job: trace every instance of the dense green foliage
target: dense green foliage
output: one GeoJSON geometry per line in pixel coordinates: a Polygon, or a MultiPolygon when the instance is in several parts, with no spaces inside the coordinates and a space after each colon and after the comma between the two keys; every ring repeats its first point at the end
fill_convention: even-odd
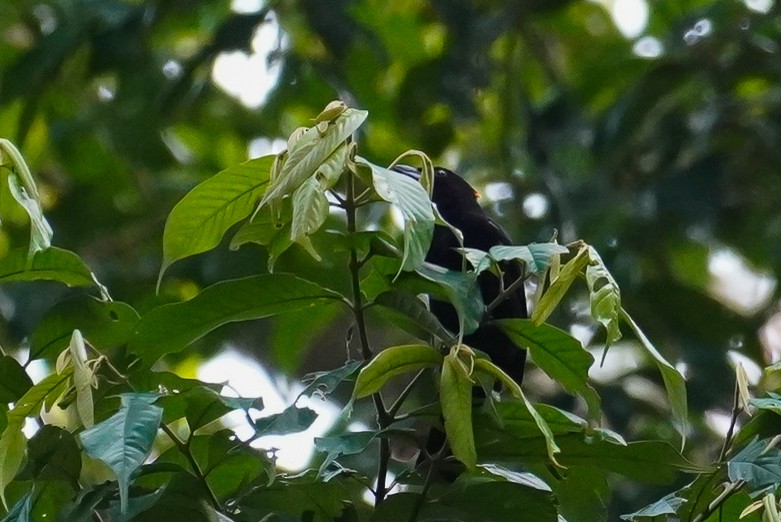
{"type": "MultiPolygon", "coordinates": [[[[771,1],[765,14],[737,2],[653,1],[644,39],[621,36],[602,4],[587,2],[273,2],[255,14],[232,13],[227,2],[77,1],[0,3],[0,135],[2,142],[0,269],[3,354],[0,360],[0,482],[9,520],[91,520],[95,511],[112,520],[211,519],[259,520],[271,512],[292,520],[392,520],[405,519],[528,520],[603,520],[636,510],[631,520],[733,520],[754,501],[753,519],[777,520],[773,495],[779,484],[777,368],[749,379],[741,368],[763,367],[778,358],[775,274],[781,273],[778,159],[781,15],[771,1]],[[534,298],[533,318],[503,325],[535,362],[522,389],[516,389],[485,359],[454,342],[415,296],[420,293],[444,295],[458,306],[467,331],[482,313],[469,275],[435,272],[421,263],[434,217],[423,186],[400,179],[382,167],[414,148],[466,175],[520,247],[469,261],[482,270],[504,255],[523,260],[530,278],[551,284],[534,298]],[[195,381],[191,368],[229,342],[293,377],[315,370],[301,396],[327,396],[346,409],[330,433],[316,440],[318,456],[304,474],[277,469],[272,453],[239,441],[221,420],[229,411],[243,412],[256,437],[302,431],[315,422],[314,410],[295,405],[268,417],[261,398],[229,398],[222,386],[195,381]],[[268,54],[280,77],[259,109],[249,109],[215,85],[211,64],[226,53],[251,49],[256,28],[273,31],[280,30],[268,54]],[[417,471],[398,452],[421,444],[421,425],[438,424],[441,411],[455,456],[468,469],[453,485],[417,471]],[[471,413],[470,379],[505,381],[505,393],[471,413]],[[247,162],[248,143],[289,137],[286,155],[276,156],[284,142],[273,142],[247,162]],[[335,97],[368,112],[336,107],[312,119],[335,97]],[[729,432],[714,430],[712,420],[725,411],[729,432]],[[40,428],[29,439],[21,432],[28,417],[40,428]],[[417,226],[399,229],[388,208],[417,226]],[[593,359],[611,342],[603,372],[593,359]],[[586,330],[586,350],[570,333],[586,330]],[[385,490],[392,480],[405,485],[403,492],[385,490]],[[679,371],[687,373],[688,405],[679,371]],[[361,499],[371,485],[373,502],[361,499]]],[[[425,154],[404,161],[427,165],[425,154]]]]}

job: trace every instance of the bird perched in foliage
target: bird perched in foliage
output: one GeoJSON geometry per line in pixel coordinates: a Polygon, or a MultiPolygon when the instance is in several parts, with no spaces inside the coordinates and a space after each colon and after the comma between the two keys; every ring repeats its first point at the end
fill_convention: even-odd
{"type": "MultiPolygon", "coordinates": [[[[479,249],[487,252],[492,246],[513,244],[506,233],[483,211],[478,202],[478,193],[469,183],[456,173],[441,167],[435,167],[432,200],[443,218],[463,234],[463,247],[479,249]]],[[[462,338],[464,343],[489,355],[491,360],[519,384],[522,380],[526,356],[526,352],[518,347],[496,326],[490,323],[490,319],[519,318],[528,317],[524,287],[520,285],[486,317],[478,329],[462,338]]],[[[462,246],[450,228],[436,225],[426,261],[451,270],[461,270],[463,266],[463,256],[457,249],[462,246]]],[[[520,263],[504,262],[501,266],[503,282],[493,273],[484,270],[478,277],[478,283],[484,303],[488,306],[500,293],[502,288],[507,288],[522,275],[520,263]]],[[[445,327],[454,332],[458,331],[458,317],[453,305],[432,299],[431,311],[445,327]]],[[[405,165],[397,165],[393,170],[417,179],[421,176],[419,169],[405,165]]]]}

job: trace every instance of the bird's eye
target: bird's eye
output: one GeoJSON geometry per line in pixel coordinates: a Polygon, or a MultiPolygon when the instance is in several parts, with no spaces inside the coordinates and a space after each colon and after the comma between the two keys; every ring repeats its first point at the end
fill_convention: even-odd
{"type": "Polygon", "coordinates": [[[444,177],[448,174],[447,173],[445,170],[441,169],[435,169],[435,176],[438,177],[444,177]]]}

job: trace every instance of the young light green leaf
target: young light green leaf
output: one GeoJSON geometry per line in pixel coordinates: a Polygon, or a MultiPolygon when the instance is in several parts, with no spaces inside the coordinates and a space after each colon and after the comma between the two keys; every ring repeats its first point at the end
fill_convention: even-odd
{"type": "Polygon", "coordinates": [[[7,424],[0,438],[0,499],[6,508],[5,489],[19,470],[24,457],[26,439],[21,430],[27,417],[38,415],[47,400],[52,395],[59,396],[73,372],[70,367],[61,373],[55,373],[48,376],[28,390],[17,402],[14,407],[7,415],[7,424]]]}
{"type": "Polygon", "coordinates": [[[526,397],[521,388],[513,379],[497,366],[487,359],[481,358],[476,358],[474,362],[475,367],[475,371],[484,373],[502,382],[510,391],[513,396],[521,400],[524,406],[527,410],[534,420],[537,427],[545,439],[547,452],[550,460],[557,465],[555,454],[561,452],[555,442],[553,434],[546,421],[526,397]]]}
{"type": "Polygon", "coordinates": [[[57,281],[72,287],[86,287],[95,285],[95,280],[91,271],[78,255],[70,251],[54,247],[34,253],[31,262],[26,249],[14,249],[0,261],[0,282],[8,282],[46,280],[57,281]]]}
{"type": "Polygon", "coordinates": [[[341,296],[312,282],[287,274],[265,274],[238,279],[224,281],[208,287],[195,297],[185,302],[164,305],[152,310],[141,318],[134,337],[130,342],[130,350],[142,358],[145,365],[151,365],[165,354],[177,352],[214,329],[227,323],[263,318],[285,312],[343,301],[341,296]]]}
{"type": "Polygon", "coordinates": [[[164,272],[173,263],[184,258],[207,251],[217,246],[227,230],[252,212],[257,201],[266,189],[269,181],[269,175],[275,156],[270,155],[248,161],[222,171],[196,186],[178,202],[169,215],[165,227],[163,237],[163,261],[158,280],[161,279],[164,272]]]}
{"type": "Polygon", "coordinates": [[[53,232],[50,226],[44,217],[42,208],[36,192],[31,194],[29,188],[20,186],[16,174],[9,174],[7,179],[10,192],[12,196],[23,208],[29,217],[31,230],[30,231],[29,255],[31,256],[50,247],[53,232]]]}
{"type": "Polygon", "coordinates": [[[676,428],[682,436],[682,446],[685,442],[688,425],[687,394],[684,376],[659,353],[637,324],[622,307],[620,313],[621,318],[628,324],[637,337],[645,351],[650,355],[661,373],[670,404],[673,418],[676,422],[676,428]]]}
{"type": "Polygon", "coordinates": [[[541,325],[550,315],[559,303],[573,282],[581,272],[583,268],[587,265],[589,260],[587,247],[583,245],[578,252],[575,257],[564,265],[552,281],[550,287],[545,291],[533,310],[531,320],[537,325],[541,325]]]}
{"type": "Polygon", "coordinates": [[[404,222],[404,249],[401,270],[411,271],[416,269],[422,265],[429,248],[433,234],[435,218],[431,202],[425,190],[419,182],[402,174],[373,164],[362,158],[356,158],[356,165],[371,168],[374,189],[382,199],[396,206],[401,212],[404,222]]]}
{"type": "Polygon", "coordinates": [[[578,340],[552,325],[545,324],[535,325],[531,319],[505,319],[494,322],[519,346],[528,349],[535,363],[548,375],[564,387],[567,391],[581,396],[586,402],[591,420],[600,417],[600,398],[588,381],[588,371],[594,361],[590,353],[586,351],[578,340]]]}
{"type": "Polygon", "coordinates": [[[143,463],[151,453],[156,434],[161,422],[163,413],[162,408],[153,404],[158,396],[151,394],[128,393],[120,395],[122,403],[118,412],[104,421],[81,433],[80,438],[85,451],[91,457],[103,461],[115,474],[119,488],[122,511],[126,510],[128,502],[128,490],[131,476],[143,463]]]}
{"type": "Polygon", "coordinates": [[[348,108],[327,125],[324,133],[317,126],[307,129],[291,148],[278,176],[273,181],[260,203],[259,208],[269,203],[290,194],[310,177],[314,175],[322,164],[357,130],[367,117],[369,112],[348,108]]]}
{"type": "MultiPolygon", "coordinates": [[[[314,177],[310,177],[296,189],[293,195],[293,210],[290,239],[303,245],[308,251],[311,246],[308,236],[317,231],[327,219],[329,211],[329,204],[319,180],[314,177]]],[[[310,252],[316,260],[320,260],[319,256],[312,248],[310,252]]]]}
{"type": "Polygon", "coordinates": [[[440,383],[440,399],[446,434],[454,456],[469,469],[476,467],[477,460],[472,422],[472,391],[473,383],[464,365],[460,360],[457,352],[452,352],[444,358],[440,383]]]}
{"type": "Polygon", "coordinates": [[[498,262],[514,260],[519,260],[524,263],[526,273],[537,275],[542,275],[550,266],[554,257],[570,252],[565,246],[555,243],[531,243],[530,245],[518,246],[499,245],[492,247],[489,251],[491,258],[498,262]]]}
{"type": "Polygon", "coordinates": [[[589,264],[586,269],[586,279],[590,294],[590,306],[592,318],[604,326],[606,332],[605,353],[613,342],[618,341],[622,336],[619,325],[619,319],[621,307],[621,294],[618,284],[610,273],[599,255],[593,247],[588,246],[589,264]]]}
{"type": "Polygon", "coordinates": [[[361,371],[358,376],[353,393],[353,398],[362,398],[373,394],[379,391],[391,377],[404,373],[413,372],[428,367],[434,367],[441,364],[442,356],[438,351],[428,345],[418,344],[389,347],[377,354],[361,371]]]}
{"type": "Polygon", "coordinates": [[[85,343],[80,330],[74,330],[71,339],[69,346],[69,350],[73,371],[73,378],[76,395],[76,400],[77,412],[82,424],[86,428],[91,428],[94,424],[94,411],[92,391],[92,386],[94,378],[94,371],[87,363],[88,358],[85,343]]]}

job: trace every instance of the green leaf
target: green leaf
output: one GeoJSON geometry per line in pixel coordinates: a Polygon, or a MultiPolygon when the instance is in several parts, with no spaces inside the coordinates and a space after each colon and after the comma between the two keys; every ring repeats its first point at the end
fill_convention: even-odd
{"type": "Polygon", "coordinates": [[[633,513],[621,516],[621,520],[633,521],[633,522],[651,519],[665,515],[676,515],[685,502],[685,499],[678,497],[676,491],[665,496],[653,503],[633,513]]]}
{"type": "Polygon", "coordinates": [[[419,298],[404,292],[390,290],[381,294],[374,299],[374,303],[395,312],[401,318],[395,323],[409,332],[424,340],[433,335],[449,346],[457,342],[451,333],[447,331],[419,298]]]}
{"type": "Polygon", "coordinates": [[[419,268],[423,263],[433,236],[435,218],[431,202],[425,190],[419,182],[409,177],[394,171],[373,164],[361,158],[356,158],[357,165],[371,169],[374,189],[382,199],[396,206],[401,212],[404,222],[404,246],[401,270],[411,271],[419,268]]]}
{"type": "Polygon", "coordinates": [[[507,374],[489,360],[480,358],[474,359],[474,367],[475,371],[480,371],[502,382],[509,389],[513,396],[521,400],[522,403],[534,420],[536,426],[545,439],[548,455],[551,461],[557,464],[555,456],[560,450],[556,444],[550,428],[544,419],[531,403],[527,399],[520,386],[507,374]]]}
{"type": "Polygon", "coordinates": [[[505,319],[494,322],[519,346],[528,349],[533,360],[545,373],[558,382],[569,392],[580,395],[587,403],[590,418],[597,419],[600,415],[600,398],[588,382],[588,371],[595,359],[582,346],[579,341],[558,328],[547,324],[535,325],[532,319],[505,319]]]}
{"type": "Polygon", "coordinates": [[[150,365],[166,354],[177,352],[216,328],[227,323],[262,318],[289,311],[329,304],[342,299],[340,295],[311,282],[286,274],[265,274],[221,282],[207,288],[189,301],[164,305],[152,310],[141,318],[134,337],[130,343],[130,350],[143,359],[146,365],[150,365]]]}
{"type": "Polygon", "coordinates": [[[131,476],[143,463],[151,453],[158,428],[162,419],[163,409],[153,404],[157,397],[153,394],[128,394],[121,394],[122,404],[118,412],[109,418],[80,434],[80,438],[85,451],[89,456],[101,460],[112,469],[118,481],[122,510],[126,511],[128,500],[128,490],[131,476]]]}
{"type": "Polygon", "coordinates": [[[442,361],[442,356],[437,350],[427,345],[416,344],[396,346],[385,349],[375,356],[361,371],[358,376],[353,393],[353,398],[363,398],[379,391],[391,377],[405,373],[416,371],[423,368],[438,366],[442,361]]]}
{"type": "Polygon", "coordinates": [[[53,358],[68,346],[73,331],[78,328],[92,345],[100,349],[108,349],[125,343],[130,338],[140,318],[133,308],[125,303],[114,301],[102,301],[86,295],[81,295],[61,302],[47,312],[37,325],[30,338],[30,360],[42,358],[53,358]]]}
{"type": "Polygon", "coordinates": [[[32,519],[33,491],[29,490],[26,494],[24,494],[10,510],[7,515],[1,522],[30,522],[32,519]]]}
{"type": "Polygon", "coordinates": [[[76,253],[54,247],[49,248],[35,253],[30,263],[27,249],[14,249],[0,261],[0,283],[23,281],[50,280],[60,282],[72,287],[86,287],[95,285],[94,275],[76,253]]]}
{"type": "Polygon", "coordinates": [[[0,403],[6,404],[15,402],[27,392],[33,385],[32,381],[23,368],[13,357],[5,355],[0,358],[0,403]]]}
{"type": "Polygon", "coordinates": [[[282,412],[259,418],[254,421],[255,427],[256,435],[260,436],[271,435],[284,435],[292,433],[297,433],[309,429],[319,415],[313,410],[306,407],[300,408],[292,404],[282,412]]]}
{"type": "Polygon", "coordinates": [[[429,263],[425,263],[416,270],[416,274],[429,281],[436,283],[440,294],[444,293],[447,299],[456,308],[460,320],[463,324],[463,333],[468,334],[476,330],[484,317],[485,307],[476,279],[475,273],[448,270],[440,266],[429,263]]]}
{"type": "Polygon", "coordinates": [[[546,320],[557,306],[571,285],[577,278],[583,268],[587,266],[589,260],[588,253],[588,249],[584,246],[579,251],[576,256],[564,265],[558,274],[551,282],[550,286],[540,299],[534,308],[531,319],[535,324],[540,325],[546,320]]]}
{"type": "Polygon", "coordinates": [[[273,485],[256,489],[242,500],[242,512],[252,520],[266,520],[270,522],[274,520],[303,520],[326,521],[337,520],[343,509],[343,502],[347,495],[344,487],[336,481],[326,482],[306,482],[288,479],[275,481],[273,485]],[[262,518],[266,516],[279,513],[288,514],[295,518],[274,516],[262,518]]]}
{"type": "Polygon", "coordinates": [[[332,122],[328,124],[323,134],[317,126],[307,129],[291,148],[278,176],[270,186],[260,203],[260,208],[272,201],[279,200],[284,196],[289,195],[310,177],[314,175],[323,163],[357,130],[367,117],[369,112],[348,108],[332,122]]]}
{"type": "Polygon", "coordinates": [[[514,246],[498,245],[490,248],[489,253],[492,259],[497,262],[515,260],[519,260],[523,262],[525,266],[525,272],[539,276],[545,273],[550,266],[554,257],[570,252],[566,247],[556,243],[532,243],[524,246],[514,246]]]}
{"type": "Polygon", "coordinates": [[[586,279],[590,294],[590,306],[592,318],[604,326],[606,333],[605,352],[611,344],[621,338],[621,333],[619,325],[619,319],[621,311],[621,294],[617,283],[594,248],[589,246],[589,264],[586,269],[586,279]]]}
{"type": "Polygon", "coordinates": [[[753,491],[771,485],[776,489],[781,483],[781,450],[775,447],[769,447],[767,442],[760,440],[753,440],[736,455],[727,462],[728,477],[733,481],[742,480],[748,483],[753,491]]]}
{"type": "Polygon", "coordinates": [[[362,361],[347,361],[343,366],[333,370],[322,372],[315,372],[304,376],[303,381],[307,385],[298,396],[309,396],[316,392],[322,396],[330,395],[334,391],[338,385],[347,380],[354,380],[362,364],[362,361]]]}
{"type": "Polygon", "coordinates": [[[171,264],[186,257],[207,251],[217,246],[228,229],[251,213],[257,201],[266,189],[269,181],[269,175],[274,156],[270,155],[248,161],[222,171],[195,187],[179,201],[168,216],[163,235],[163,261],[160,272],[159,280],[171,264]]]}
{"type": "Polygon", "coordinates": [[[192,432],[236,409],[247,409],[253,406],[254,399],[241,399],[224,397],[214,390],[208,387],[196,384],[188,389],[171,393],[160,398],[156,403],[164,409],[164,422],[171,422],[184,417],[189,427],[192,432]]]}
{"type": "Polygon", "coordinates": [[[454,456],[469,469],[474,469],[477,460],[472,422],[472,391],[473,383],[457,352],[453,352],[444,358],[440,383],[440,399],[446,434],[454,456]]]}
{"type": "Polygon", "coordinates": [[[22,472],[22,477],[40,480],[64,480],[75,486],[78,482],[82,465],[81,451],[76,442],[73,434],[64,429],[50,425],[43,425],[28,442],[28,464],[22,472]]]}
{"type": "Polygon", "coordinates": [[[0,438],[0,499],[6,507],[5,490],[18,471],[23,460],[26,441],[22,428],[27,417],[38,415],[50,395],[59,396],[68,380],[72,375],[72,368],[67,368],[61,373],[55,373],[48,376],[28,390],[16,403],[14,407],[7,415],[7,424],[0,438]]]}
{"type": "Polygon", "coordinates": [[[670,404],[673,418],[677,422],[676,428],[682,436],[682,445],[685,444],[685,437],[688,430],[688,418],[687,395],[684,376],[659,353],[640,328],[623,308],[620,309],[621,317],[632,329],[645,350],[651,357],[662,375],[663,380],[670,404]]]}

